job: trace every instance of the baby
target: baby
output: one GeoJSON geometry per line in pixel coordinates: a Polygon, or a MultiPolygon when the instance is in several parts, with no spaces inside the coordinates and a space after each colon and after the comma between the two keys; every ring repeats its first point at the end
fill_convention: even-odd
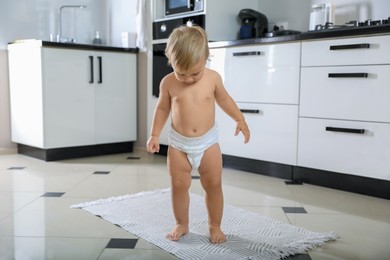
{"type": "Polygon", "coordinates": [[[175,29],[169,37],[165,53],[174,71],[163,78],[160,84],[160,94],[155,110],[149,138],[147,145],[147,150],[152,153],[159,152],[159,137],[170,113],[172,122],[169,137],[169,144],[167,160],[168,169],[171,177],[172,202],[173,212],[177,224],[167,236],[169,240],[177,241],[182,236],[189,232],[189,190],[191,182],[191,170],[198,170],[201,184],[205,191],[205,201],[208,212],[208,220],[211,243],[222,243],[226,241],[226,237],[221,228],[223,211],[222,172],[222,156],[218,141],[218,130],[215,120],[215,103],[236,122],[235,136],[241,132],[244,136],[244,143],[249,142],[250,132],[243,115],[224,87],[221,77],[216,71],[206,68],[206,63],[209,56],[208,42],[206,32],[199,26],[182,26],[175,29]]]}

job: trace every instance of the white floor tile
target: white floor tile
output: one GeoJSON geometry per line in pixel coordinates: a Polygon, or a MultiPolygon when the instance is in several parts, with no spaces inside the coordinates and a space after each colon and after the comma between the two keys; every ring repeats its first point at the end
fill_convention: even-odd
{"type": "MultiPolygon", "coordinates": [[[[8,152],[0,152],[0,259],[101,259],[177,259],[144,240],[138,241],[135,249],[107,249],[106,247],[111,238],[127,238],[136,239],[137,237],[106,221],[80,209],[71,209],[70,205],[98,199],[170,187],[170,180],[166,165],[166,157],[148,154],[142,149],[136,149],[134,153],[129,153],[50,162],[8,152]],[[62,197],[40,197],[46,192],[64,192],[62,197]],[[92,174],[96,171],[109,171],[109,174],[92,174]],[[9,170],[10,167],[26,167],[20,170],[9,170]]],[[[223,186],[225,202],[281,221],[306,228],[313,231],[324,232],[333,231],[339,235],[339,239],[309,252],[311,259],[320,260],[351,259],[389,259],[390,253],[390,201],[382,199],[305,184],[301,185],[286,185],[284,180],[226,168],[223,172],[223,186]],[[281,207],[303,207],[308,213],[286,214],[281,207]]],[[[199,179],[193,179],[190,191],[197,194],[205,195],[199,179]]]]}

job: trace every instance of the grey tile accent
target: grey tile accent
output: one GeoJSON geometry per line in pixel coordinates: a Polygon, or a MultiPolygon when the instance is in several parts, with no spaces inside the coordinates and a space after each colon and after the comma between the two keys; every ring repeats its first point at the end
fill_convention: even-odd
{"type": "Polygon", "coordinates": [[[308,212],[302,207],[282,207],[282,208],[285,214],[286,213],[302,213],[306,214],[308,212]]]}
{"type": "Polygon", "coordinates": [[[302,181],[294,180],[288,180],[290,181],[285,181],[285,184],[288,185],[303,185],[303,182],[302,181]]]}
{"type": "Polygon", "coordinates": [[[108,174],[111,172],[109,171],[96,171],[92,174],[108,174]]]}
{"type": "Polygon", "coordinates": [[[8,168],[8,170],[22,170],[26,168],[24,167],[12,167],[8,168]]]}
{"type": "Polygon", "coordinates": [[[62,192],[48,192],[44,193],[41,197],[60,197],[64,195],[66,193],[62,192]]]}
{"type": "Polygon", "coordinates": [[[200,176],[196,176],[192,175],[191,178],[194,179],[200,179],[200,176]]]}
{"type": "Polygon", "coordinates": [[[142,158],[140,157],[134,156],[130,156],[126,158],[129,160],[138,160],[142,158]]]}
{"type": "Polygon", "coordinates": [[[311,260],[311,257],[307,254],[297,254],[299,255],[290,256],[286,258],[283,259],[287,260],[311,260]]]}
{"type": "Polygon", "coordinates": [[[109,242],[106,248],[126,249],[134,249],[138,241],[138,239],[122,239],[112,238],[109,242]]]}

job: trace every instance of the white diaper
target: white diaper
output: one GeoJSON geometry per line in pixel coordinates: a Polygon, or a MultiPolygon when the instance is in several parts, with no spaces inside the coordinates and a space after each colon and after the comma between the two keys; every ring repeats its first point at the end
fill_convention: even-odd
{"type": "Polygon", "coordinates": [[[218,128],[216,124],[208,132],[203,135],[199,137],[187,137],[182,135],[178,133],[173,129],[171,128],[168,139],[170,146],[183,152],[187,154],[187,157],[191,166],[193,170],[198,170],[203,156],[205,151],[212,145],[218,142],[218,128]]]}

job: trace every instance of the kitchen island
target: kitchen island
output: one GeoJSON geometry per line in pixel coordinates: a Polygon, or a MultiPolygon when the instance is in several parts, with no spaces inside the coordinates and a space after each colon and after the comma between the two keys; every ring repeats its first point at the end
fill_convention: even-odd
{"type": "Polygon", "coordinates": [[[88,156],[132,151],[133,145],[137,138],[136,125],[136,88],[137,80],[136,65],[138,49],[134,48],[124,48],[96,45],[50,42],[38,40],[26,40],[8,44],[10,83],[11,120],[11,134],[12,141],[18,144],[18,152],[48,161],[88,156]]]}

